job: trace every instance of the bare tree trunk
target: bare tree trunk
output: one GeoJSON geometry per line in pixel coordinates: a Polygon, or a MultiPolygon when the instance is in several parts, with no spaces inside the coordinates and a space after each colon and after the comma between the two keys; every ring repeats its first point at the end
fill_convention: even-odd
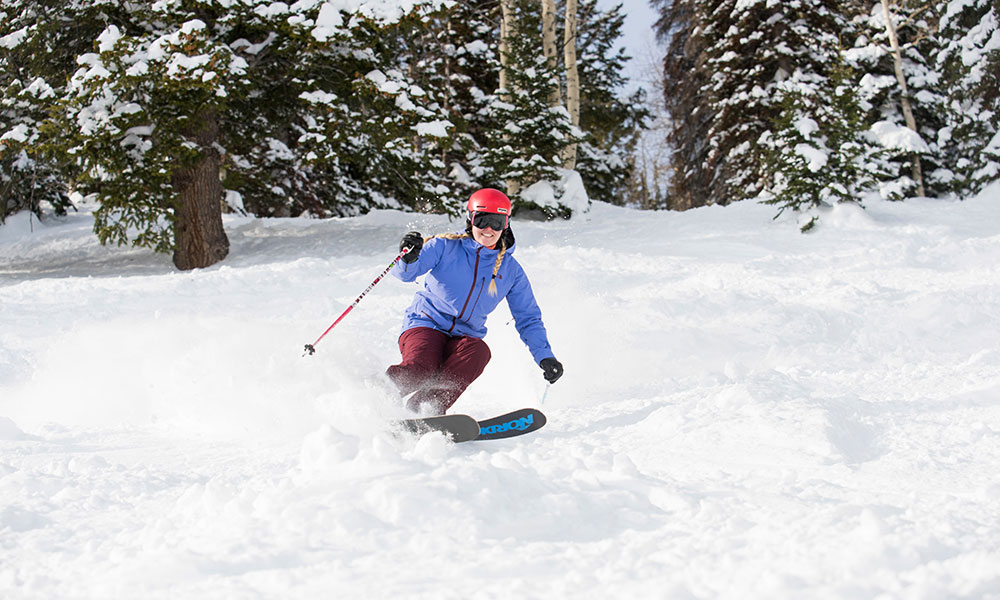
{"type": "MultiPolygon", "coordinates": [[[[577,0],[566,0],[566,7],[564,38],[564,57],[567,81],[566,106],[573,126],[578,128],[580,120],[580,85],[576,54],[577,28],[577,16],[578,4],[577,0]]],[[[563,150],[563,167],[570,170],[575,168],[577,154],[577,144],[571,144],[563,150]]]]}
{"type": "MultiPolygon", "coordinates": [[[[881,0],[888,35],[894,63],[895,74],[901,88],[901,102],[906,126],[915,132],[918,132],[909,97],[909,93],[902,65],[902,54],[890,8],[889,0],[881,0]]],[[[919,153],[914,152],[911,157],[912,165],[912,175],[918,186],[918,192],[919,196],[926,196],[919,153]]]]}
{"type": "Polygon", "coordinates": [[[177,169],[172,176],[172,183],[179,196],[175,217],[175,246],[173,261],[177,269],[186,270],[207,267],[224,259],[229,251],[229,242],[223,229],[221,208],[223,191],[219,176],[221,164],[221,158],[215,146],[219,133],[217,116],[213,110],[207,109],[193,116],[190,129],[186,132],[188,137],[198,145],[201,155],[197,162],[177,169]]]}
{"type": "MultiPolygon", "coordinates": [[[[555,11],[555,0],[541,0],[542,8],[542,24],[543,50],[546,63],[548,67],[554,71],[557,66],[556,52],[555,11]]],[[[557,106],[561,105],[561,94],[559,85],[555,85],[552,89],[549,102],[550,106],[557,106]]]]}
{"type": "MultiPolygon", "coordinates": [[[[511,98],[511,94],[514,90],[510,89],[509,64],[509,57],[510,41],[513,36],[516,27],[515,22],[514,0],[500,0],[501,12],[501,37],[499,47],[501,67],[499,78],[499,86],[501,90],[501,98],[508,102],[511,98]]],[[[509,197],[514,197],[519,193],[520,183],[516,180],[506,180],[506,192],[509,197]]]]}
{"type": "Polygon", "coordinates": [[[507,95],[511,91],[509,88],[509,44],[513,31],[515,18],[514,13],[513,0],[500,0],[501,14],[501,24],[499,48],[500,60],[501,67],[499,75],[499,86],[505,99],[510,99],[507,95]]]}

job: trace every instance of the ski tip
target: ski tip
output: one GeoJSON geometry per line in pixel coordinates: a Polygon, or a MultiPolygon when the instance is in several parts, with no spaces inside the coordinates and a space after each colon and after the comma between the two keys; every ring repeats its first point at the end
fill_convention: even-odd
{"type": "Polygon", "coordinates": [[[480,433],[477,439],[481,440],[500,439],[522,435],[538,430],[546,424],[547,420],[545,416],[540,410],[532,408],[525,408],[479,422],[480,433]]]}

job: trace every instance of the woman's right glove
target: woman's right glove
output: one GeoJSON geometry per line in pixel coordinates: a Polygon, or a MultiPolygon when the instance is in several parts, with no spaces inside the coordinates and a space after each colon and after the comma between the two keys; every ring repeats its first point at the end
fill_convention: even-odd
{"type": "Polygon", "coordinates": [[[402,257],[402,262],[409,264],[416,261],[423,245],[423,237],[419,232],[411,231],[404,235],[400,243],[400,251],[408,247],[410,248],[409,252],[402,257]]]}
{"type": "Polygon", "coordinates": [[[539,364],[543,371],[544,378],[551,384],[556,382],[563,375],[563,367],[560,362],[553,357],[549,357],[541,360],[539,364]]]}

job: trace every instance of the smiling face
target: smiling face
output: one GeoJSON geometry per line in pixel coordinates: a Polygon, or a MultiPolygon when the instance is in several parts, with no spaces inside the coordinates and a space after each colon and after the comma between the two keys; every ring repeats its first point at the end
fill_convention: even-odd
{"type": "Polygon", "coordinates": [[[472,227],[472,236],[475,241],[488,248],[494,248],[499,240],[502,232],[489,228],[479,228],[474,225],[472,227]]]}
{"type": "Polygon", "coordinates": [[[470,215],[472,234],[475,241],[491,249],[495,247],[507,225],[507,215],[503,214],[486,212],[478,212],[470,215]]]}

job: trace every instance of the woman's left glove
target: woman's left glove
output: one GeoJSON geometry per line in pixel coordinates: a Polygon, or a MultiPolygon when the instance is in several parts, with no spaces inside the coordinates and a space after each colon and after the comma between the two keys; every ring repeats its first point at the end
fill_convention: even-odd
{"type": "Polygon", "coordinates": [[[543,376],[550,384],[555,382],[563,375],[563,367],[561,363],[553,357],[549,357],[541,360],[539,364],[543,371],[543,376]]]}

